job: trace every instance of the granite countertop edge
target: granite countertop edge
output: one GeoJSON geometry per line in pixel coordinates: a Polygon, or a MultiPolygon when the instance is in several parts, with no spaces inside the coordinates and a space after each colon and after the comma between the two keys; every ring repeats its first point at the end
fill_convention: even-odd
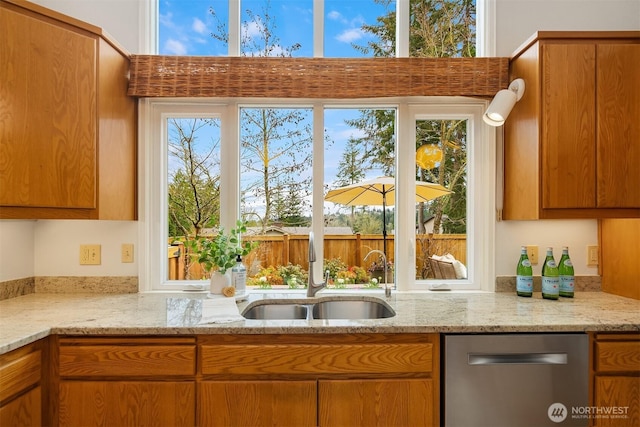
{"type": "MultiPolygon", "coordinates": [[[[520,298],[511,293],[465,292],[396,292],[387,300],[382,292],[349,294],[350,298],[363,299],[380,298],[395,310],[396,316],[386,319],[362,320],[244,320],[227,323],[197,324],[201,313],[197,313],[196,319],[186,320],[183,301],[206,300],[206,294],[173,293],[106,294],[33,294],[0,301],[0,355],[51,335],[98,335],[165,336],[219,334],[313,334],[384,333],[478,333],[585,332],[640,332],[640,301],[601,292],[584,292],[571,299],[562,298],[557,301],[543,300],[539,294],[531,298],[520,298]]],[[[304,294],[256,294],[237,304],[240,312],[249,305],[259,304],[266,299],[285,299],[289,301],[308,302],[304,294]]],[[[346,294],[320,294],[319,299],[341,299],[346,294]]]]}

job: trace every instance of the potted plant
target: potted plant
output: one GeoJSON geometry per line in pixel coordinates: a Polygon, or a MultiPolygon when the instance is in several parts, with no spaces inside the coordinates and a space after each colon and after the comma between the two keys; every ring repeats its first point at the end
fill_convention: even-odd
{"type": "Polygon", "coordinates": [[[220,294],[224,288],[231,285],[231,279],[227,271],[235,265],[238,254],[243,257],[247,255],[254,249],[257,244],[253,242],[241,242],[241,234],[246,232],[246,223],[238,219],[235,227],[226,232],[223,227],[219,228],[217,235],[212,239],[204,239],[200,240],[197,251],[194,255],[199,263],[201,263],[206,271],[211,271],[211,281],[210,294],[220,294]]]}

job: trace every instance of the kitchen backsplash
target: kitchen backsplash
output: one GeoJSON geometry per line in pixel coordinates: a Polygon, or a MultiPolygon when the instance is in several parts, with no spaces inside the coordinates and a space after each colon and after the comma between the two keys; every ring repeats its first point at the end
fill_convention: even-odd
{"type": "MultiPolygon", "coordinates": [[[[86,277],[70,276],[41,276],[0,282],[0,300],[7,299],[36,292],[41,293],[138,293],[138,277],[134,276],[90,276],[86,277]]],[[[575,276],[575,290],[579,292],[596,292],[601,291],[601,276],[575,276]]],[[[496,280],[496,292],[515,292],[516,276],[498,276],[496,280]]],[[[534,292],[541,292],[541,280],[540,276],[534,276],[534,292]]]]}

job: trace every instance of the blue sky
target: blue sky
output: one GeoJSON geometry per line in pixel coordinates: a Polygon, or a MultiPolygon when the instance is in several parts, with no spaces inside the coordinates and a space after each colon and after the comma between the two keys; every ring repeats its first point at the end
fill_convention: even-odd
{"type": "MultiPolygon", "coordinates": [[[[227,46],[212,37],[210,33],[217,32],[216,21],[211,10],[223,21],[228,20],[228,0],[159,0],[159,53],[170,55],[196,55],[219,56],[227,55],[227,46]]],[[[352,43],[365,46],[371,36],[361,31],[363,23],[372,24],[376,22],[376,17],[387,14],[385,8],[371,0],[325,0],[324,22],[325,28],[325,57],[358,57],[363,55],[352,47],[352,43]]],[[[313,57],[313,0],[271,0],[270,14],[275,18],[276,34],[280,45],[286,48],[300,42],[301,48],[293,54],[298,57],[313,57]]],[[[349,138],[360,136],[359,130],[349,127],[344,120],[359,117],[357,109],[325,110],[325,126],[328,137],[335,142],[325,155],[325,182],[330,185],[335,179],[338,164],[345,146],[349,138]]],[[[248,34],[257,34],[263,24],[258,20],[251,20],[245,10],[249,8],[257,15],[263,15],[264,0],[242,0],[241,6],[242,14],[241,20],[242,30],[248,34]]],[[[370,171],[370,178],[381,174],[377,171],[370,171]]]]}
{"type": "MultiPolygon", "coordinates": [[[[226,55],[226,48],[210,36],[216,30],[216,21],[210,12],[211,8],[223,20],[228,19],[228,0],[159,0],[159,53],[175,55],[226,55]]],[[[362,55],[351,47],[352,42],[363,45],[369,40],[369,36],[360,30],[363,23],[374,24],[377,16],[385,14],[386,10],[372,0],[325,0],[325,57],[352,57],[362,55]]],[[[295,56],[312,56],[313,0],[271,0],[270,14],[275,17],[276,33],[283,46],[290,46],[295,43],[301,43],[302,47],[295,56]]],[[[243,29],[250,33],[259,30],[260,22],[250,21],[245,11],[250,8],[262,16],[263,0],[242,0],[241,4],[243,29]]]]}

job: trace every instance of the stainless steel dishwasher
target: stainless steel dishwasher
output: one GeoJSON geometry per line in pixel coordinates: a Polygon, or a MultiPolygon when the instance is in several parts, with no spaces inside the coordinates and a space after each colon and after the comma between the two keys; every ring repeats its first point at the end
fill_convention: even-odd
{"type": "Polygon", "coordinates": [[[443,348],[444,354],[444,426],[449,427],[493,427],[588,426],[588,420],[577,415],[578,409],[588,406],[588,336],[584,334],[481,334],[477,335],[445,335],[443,348]]]}

